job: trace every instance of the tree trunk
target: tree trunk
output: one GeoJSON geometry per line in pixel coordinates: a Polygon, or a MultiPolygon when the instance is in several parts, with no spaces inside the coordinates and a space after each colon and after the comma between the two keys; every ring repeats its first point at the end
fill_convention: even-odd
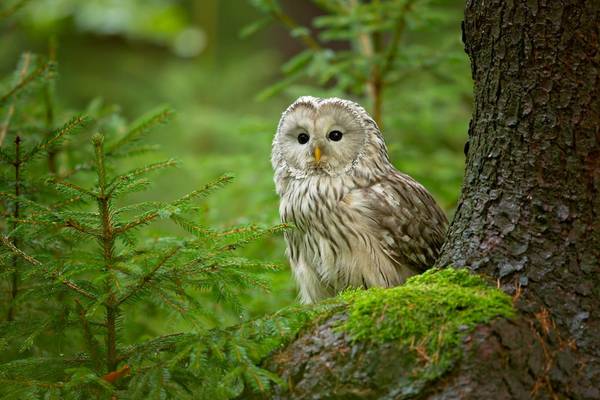
{"type": "Polygon", "coordinates": [[[470,55],[475,86],[475,110],[470,126],[466,168],[461,200],[437,265],[464,266],[499,279],[505,292],[513,293],[520,287],[535,306],[547,308],[552,318],[583,350],[600,358],[600,1],[562,0],[521,1],[489,0],[467,2],[463,32],[466,51],[470,55]]]}
{"type": "Polygon", "coordinates": [[[505,399],[555,398],[600,399],[600,0],[477,1],[467,0],[462,38],[471,61],[476,105],[469,130],[469,141],[466,147],[467,162],[461,200],[437,266],[465,267],[495,279],[503,290],[513,296],[519,315],[513,319],[497,318],[464,335],[461,360],[436,380],[416,384],[406,363],[406,350],[389,345],[357,342],[335,328],[336,320],[348,318],[348,313],[340,312],[305,331],[291,344],[264,362],[288,382],[288,389],[276,388],[273,398],[333,398],[505,399]]]}

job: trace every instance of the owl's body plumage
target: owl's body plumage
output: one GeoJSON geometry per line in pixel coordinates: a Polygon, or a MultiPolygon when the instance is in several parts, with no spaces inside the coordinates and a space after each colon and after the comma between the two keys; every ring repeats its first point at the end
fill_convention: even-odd
{"type": "Polygon", "coordinates": [[[312,97],[301,97],[283,113],[273,144],[272,162],[275,172],[275,185],[280,198],[281,221],[295,225],[295,229],[286,232],[287,254],[304,303],[311,303],[333,295],[349,287],[391,287],[401,284],[409,277],[431,266],[437,257],[442,244],[447,222],[445,215],[425,188],[408,176],[397,171],[389,161],[383,138],[376,124],[358,104],[342,99],[320,99],[312,97]]]}

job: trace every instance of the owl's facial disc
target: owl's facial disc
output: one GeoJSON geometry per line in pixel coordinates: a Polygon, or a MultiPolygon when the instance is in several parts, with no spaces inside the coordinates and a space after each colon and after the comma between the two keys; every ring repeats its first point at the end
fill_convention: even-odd
{"type": "Polygon", "coordinates": [[[336,103],[324,103],[317,107],[313,105],[300,105],[285,117],[280,128],[279,144],[281,153],[289,166],[296,170],[314,174],[336,175],[344,172],[355,160],[363,147],[367,133],[357,120],[348,110],[336,103]]]}

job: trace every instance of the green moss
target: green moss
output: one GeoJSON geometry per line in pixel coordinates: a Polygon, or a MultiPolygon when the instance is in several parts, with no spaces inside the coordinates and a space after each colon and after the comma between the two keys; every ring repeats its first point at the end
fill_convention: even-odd
{"type": "Polygon", "coordinates": [[[409,279],[404,285],[389,289],[380,288],[349,290],[336,297],[311,306],[294,306],[288,307],[270,316],[258,319],[242,325],[254,332],[259,331],[266,342],[265,355],[277,348],[283,347],[302,330],[337,312],[346,312],[349,318],[338,328],[350,334],[351,340],[381,343],[393,341],[416,351],[422,359],[428,358],[432,361],[444,361],[445,357],[459,348],[462,338],[477,325],[488,322],[497,316],[512,317],[514,313],[511,298],[499,290],[490,286],[482,278],[464,269],[433,269],[409,279]]]}
{"type": "MultiPolygon", "coordinates": [[[[404,285],[389,289],[350,290],[336,297],[311,306],[295,306],[286,308],[272,315],[244,323],[231,332],[239,341],[253,344],[248,350],[249,357],[258,365],[274,352],[285,347],[303,330],[309,329],[334,315],[340,315],[340,324],[336,329],[347,333],[352,342],[359,342],[363,352],[381,352],[380,344],[395,344],[393,354],[398,355],[396,371],[393,375],[394,387],[400,398],[413,396],[427,389],[428,384],[450,371],[462,355],[461,344],[464,337],[477,325],[486,323],[499,316],[511,318],[515,314],[511,298],[499,290],[489,285],[480,277],[464,269],[447,268],[440,270],[432,270],[408,280],[404,285]],[[362,347],[365,342],[368,346],[362,347]]],[[[387,371],[379,371],[381,382],[382,387],[390,383],[387,371]]],[[[358,360],[348,361],[357,363],[350,370],[365,368],[358,360]]],[[[285,383],[269,375],[269,379],[281,384],[285,383]]]]}
{"type": "Polygon", "coordinates": [[[348,332],[354,341],[369,341],[375,343],[394,342],[409,349],[409,353],[415,362],[415,374],[427,379],[436,377],[446,371],[461,356],[460,345],[465,335],[477,325],[488,322],[497,316],[510,317],[514,315],[511,298],[499,290],[490,286],[481,278],[464,269],[447,268],[439,270],[430,270],[421,275],[409,279],[404,285],[390,289],[355,290],[346,292],[340,296],[348,305],[348,319],[338,329],[348,332]]]}

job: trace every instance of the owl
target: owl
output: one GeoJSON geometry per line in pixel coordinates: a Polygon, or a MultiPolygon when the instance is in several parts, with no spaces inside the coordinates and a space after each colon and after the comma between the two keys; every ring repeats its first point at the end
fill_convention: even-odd
{"type": "Polygon", "coordinates": [[[384,139],[376,123],[361,106],[351,101],[335,98],[323,99],[305,96],[295,101],[282,115],[272,146],[272,161],[276,190],[280,198],[279,212],[282,222],[293,225],[293,229],[285,232],[286,250],[299,291],[300,302],[313,303],[331,296],[347,288],[393,287],[403,283],[407,278],[432,266],[438,256],[447,225],[447,218],[428,191],[411,177],[396,170],[389,160],[384,139]]]}

